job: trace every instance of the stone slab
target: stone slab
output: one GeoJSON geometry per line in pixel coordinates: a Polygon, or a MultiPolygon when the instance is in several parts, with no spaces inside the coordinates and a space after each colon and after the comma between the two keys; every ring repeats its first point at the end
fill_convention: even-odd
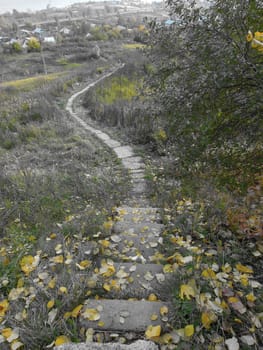
{"type": "Polygon", "coordinates": [[[72,344],[74,343],[65,344],[52,348],[55,350],[158,350],[158,346],[152,342],[143,340],[139,340],[137,341],[132,343],[128,345],[124,344],[112,343],[99,344],[99,343],[86,343],[72,344]]]}
{"type": "Polygon", "coordinates": [[[127,158],[123,158],[122,161],[123,166],[127,169],[132,170],[130,171],[142,169],[146,168],[144,163],[139,161],[136,158],[138,157],[129,157],[127,158]]]}
{"type": "Polygon", "coordinates": [[[138,222],[140,223],[125,221],[119,221],[114,224],[113,231],[116,233],[131,234],[135,233],[136,234],[147,234],[151,233],[155,235],[160,235],[164,228],[164,225],[152,222],[138,222]]]}
{"type": "MultiPolygon", "coordinates": [[[[154,264],[146,263],[148,264],[132,263],[115,263],[114,266],[116,273],[110,277],[108,282],[110,285],[111,279],[115,280],[118,284],[118,288],[114,290],[114,288],[106,292],[105,296],[113,299],[114,297],[124,299],[132,298],[143,299],[147,300],[150,294],[155,294],[158,298],[163,300],[163,292],[164,288],[168,287],[170,282],[175,274],[169,273],[163,273],[163,265],[159,264],[154,264]],[[116,276],[124,276],[119,278],[116,276]]],[[[103,281],[105,283],[105,277],[103,281]]]]}
{"type": "Polygon", "coordinates": [[[128,146],[119,146],[121,147],[117,147],[113,149],[117,156],[121,159],[129,157],[133,157],[134,155],[132,147],[128,146]]]}
{"type": "Polygon", "coordinates": [[[160,313],[161,307],[166,306],[171,312],[172,308],[168,303],[166,303],[159,301],[153,301],[153,302],[142,300],[127,300],[107,299],[95,300],[86,300],[79,321],[81,327],[92,328],[95,330],[119,331],[140,332],[145,332],[149,325],[160,325],[164,330],[172,313],[165,314],[165,319],[160,313]],[[95,321],[91,321],[84,317],[86,309],[95,309],[100,318],[95,321]],[[152,322],[151,318],[153,314],[157,315],[157,319],[152,322]]]}
{"type": "Polygon", "coordinates": [[[97,130],[96,135],[99,139],[103,141],[110,140],[110,136],[107,134],[103,132],[99,131],[98,132],[97,130]]]}
{"type": "Polygon", "coordinates": [[[108,140],[104,140],[104,143],[109,147],[113,149],[114,148],[119,147],[121,146],[120,142],[112,139],[106,139],[108,140]]]}

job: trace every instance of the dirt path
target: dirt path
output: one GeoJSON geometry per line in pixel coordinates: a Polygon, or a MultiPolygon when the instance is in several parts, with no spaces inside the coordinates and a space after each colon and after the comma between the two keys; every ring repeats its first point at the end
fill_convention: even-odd
{"type": "Polygon", "coordinates": [[[103,242],[103,249],[96,267],[90,280],[102,286],[104,296],[99,299],[86,299],[82,311],[79,316],[80,327],[90,330],[89,342],[84,344],[66,344],[54,349],[58,350],[111,349],[157,350],[158,346],[149,340],[158,335],[169,328],[170,310],[170,304],[163,299],[163,290],[169,279],[169,274],[163,271],[163,267],[159,262],[160,249],[163,243],[162,234],[164,227],[159,221],[158,208],[151,207],[147,199],[144,172],[145,165],[142,158],[136,155],[130,145],[121,145],[119,141],[113,139],[107,134],[87,124],[76,112],[74,106],[78,97],[104,79],[115,73],[121,66],[106,74],[69,98],[66,109],[75,120],[86,130],[92,133],[112,150],[121,161],[123,165],[130,173],[132,184],[132,191],[130,196],[122,206],[116,209],[115,218],[110,236],[105,238],[103,242]],[[127,342],[131,345],[124,345],[119,342],[127,342]]]}

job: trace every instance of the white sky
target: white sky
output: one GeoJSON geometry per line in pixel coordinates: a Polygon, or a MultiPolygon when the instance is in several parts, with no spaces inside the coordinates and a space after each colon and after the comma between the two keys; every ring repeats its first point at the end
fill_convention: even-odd
{"type": "Polygon", "coordinates": [[[48,4],[52,7],[63,7],[79,2],[88,2],[88,0],[0,0],[0,13],[3,13],[15,9],[19,11],[36,10],[44,9],[46,8],[48,4]]]}

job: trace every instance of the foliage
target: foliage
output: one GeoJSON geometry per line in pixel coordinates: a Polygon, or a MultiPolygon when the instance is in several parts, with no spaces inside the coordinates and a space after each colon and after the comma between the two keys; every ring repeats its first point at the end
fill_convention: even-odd
{"type": "Polygon", "coordinates": [[[14,42],[12,45],[12,50],[16,53],[20,53],[22,51],[22,47],[20,43],[18,42],[14,42]]]}
{"type": "Polygon", "coordinates": [[[262,12],[258,1],[212,1],[209,8],[199,8],[191,1],[187,2],[170,0],[168,4],[172,15],[180,20],[180,26],[164,27],[156,23],[151,23],[151,34],[148,44],[149,57],[154,67],[149,80],[151,88],[150,93],[156,100],[154,113],[168,133],[172,153],[176,154],[178,166],[184,171],[183,176],[189,173],[196,177],[200,172],[216,179],[217,183],[223,186],[228,183],[229,189],[244,192],[253,182],[262,162],[262,117],[262,68],[263,56],[261,52],[252,48],[246,40],[246,36],[249,30],[255,31],[261,28],[260,20],[262,12]],[[232,177],[234,183],[230,183],[232,177]]]}
{"type": "Polygon", "coordinates": [[[31,37],[28,42],[27,44],[28,50],[28,51],[32,52],[30,51],[38,51],[36,52],[40,51],[41,47],[41,45],[38,39],[34,37],[31,37]]]}

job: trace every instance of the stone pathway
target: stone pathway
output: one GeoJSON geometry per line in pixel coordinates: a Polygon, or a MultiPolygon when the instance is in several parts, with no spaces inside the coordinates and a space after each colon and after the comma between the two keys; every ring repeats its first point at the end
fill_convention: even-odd
{"type": "Polygon", "coordinates": [[[114,224],[110,236],[102,241],[103,251],[99,258],[93,274],[89,279],[90,285],[101,285],[103,292],[103,298],[86,300],[79,318],[79,326],[90,330],[91,334],[90,338],[91,342],[83,344],[67,344],[54,348],[58,350],[111,349],[157,350],[158,346],[151,341],[151,332],[157,335],[169,328],[170,310],[172,309],[168,303],[162,300],[163,291],[169,279],[169,273],[163,272],[163,266],[159,263],[160,257],[159,251],[163,243],[162,234],[164,227],[159,222],[158,209],[150,206],[147,200],[145,192],[146,188],[144,173],[145,164],[140,156],[135,155],[133,149],[128,145],[122,145],[105,133],[92,127],[82,120],[74,110],[74,100],[98,82],[114,73],[117,69],[89,85],[84,89],[72,96],[68,101],[66,108],[72,117],[76,120],[87,130],[91,132],[115,152],[125,168],[129,171],[132,183],[131,195],[126,204],[116,209],[114,224]],[[125,345],[117,342],[125,338],[131,345],[125,345]]]}

